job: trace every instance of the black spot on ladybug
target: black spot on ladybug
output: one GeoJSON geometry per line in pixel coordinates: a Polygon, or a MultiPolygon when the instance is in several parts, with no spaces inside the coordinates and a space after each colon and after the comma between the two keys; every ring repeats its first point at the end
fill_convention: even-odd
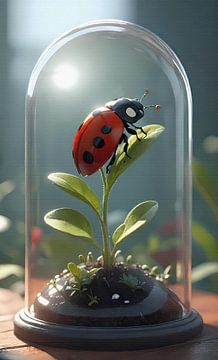
{"type": "Polygon", "coordinates": [[[94,116],[96,116],[102,112],[100,109],[97,109],[93,111],[92,114],[94,116]]]}
{"type": "Polygon", "coordinates": [[[103,147],[105,143],[103,138],[99,137],[95,137],[93,140],[93,144],[95,148],[99,148],[98,149],[103,147]]]}
{"type": "Polygon", "coordinates": [[[93,163],[94,159],[94,158],[91,152],[87,151],[84,151],[83,155],[83,159],[86,163],[91,164],[93,163]]]}
{"type": "Polygon", "coordinates": [[[109,134],[112,130],[112,127],[108,125],[104,125],[101,129],[101,133],[105,134],[109,134]]]}

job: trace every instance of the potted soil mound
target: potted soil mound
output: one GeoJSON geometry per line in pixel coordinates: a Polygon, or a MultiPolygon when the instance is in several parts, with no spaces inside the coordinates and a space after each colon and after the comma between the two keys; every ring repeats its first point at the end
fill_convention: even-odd
{"type": "Polygon", "coordinates": [[[61,324],[80,325],[91,327],[96,326],[100,326],[104,327],[111,326],[133,326],[157,324],[178,319],[183,315],[183,306],[175,294],[162,283],[161,281],[150,275],[148,269],[144,270],[139,265],[125,265],[122,263],[118,263],[109,270],[88,267],[85,271],[91,272],[93,269],[96,271],[92,278],[87,277],[79,280],[67,269],[50,281],[50,282],[37,297],[34,303],[35,316],[40,319],[47,321],[61,324]]]}

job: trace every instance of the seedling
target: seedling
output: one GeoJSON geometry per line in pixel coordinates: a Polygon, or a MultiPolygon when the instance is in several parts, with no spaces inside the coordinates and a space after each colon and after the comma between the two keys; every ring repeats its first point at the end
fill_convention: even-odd
{"type": "MultiPolygon", "coordinates": [[[[146,200],[136,205],[127,215],[123,223],[118,226],[110,238],[107,217],[109,196],[113,187],[122,173],[124,173],[133,162],[141,156],[164,130],[163,126],[159,125],[148,125],[143,127],[143,131],[137,130],[140,141],[133,135],[128,139],[128,157],[124,151],[122,145],[118,148],[115,160],[108,175],[101,168],[100,171],[103,188],[102,200],[101,203],[96,193],[79,177],[65,173],[52,173],[47,177],[58,187],[72,196],[77,198],[87,204],[95,213],[99,221],[102,232],[102,245],[94,238],[92,225],[86,217],[78,211],[70,208],[61,208],[53,210],[46,214],[44,219],[46,223],[57,230],[61,231],[79,238],[83,241],[85,241],[94,246],[100,253],[100,258],[98,258],[104,268],[110,269],[115,263],[116,258],[119,253],[119,248],[124,241],[139,229],[149,223],[155,215],[158,209],[158,203],[153,200],[146,200]]],[[[80,262],[84,262],[84,258],[81,255],[80,262]]],[[[88,262],[93,261],[90,254],[88,262]]],[[[129,257],[127,261],[131,261],[129,257]]]]}
{"type": "MultiPolygon", "coordinates": [[[[92,226],[88,219],[81,213],[75,209],[67,208],[61,208],[53,210],[46,214],[44,219],[46,223],[57,230],[77,237],[95,247],[100,254],[96,260],[91,251],[88,252],[87,257],[82,254],[78,256],[80,264],[78,265],[71,261],[67,266],[70,275],[66,280],[67,286],[72,288],[71,297],[78,291],[88,302],[88,306],[98,305],[102,300],[99,296],[95,294],[96,288],[96,284],[92,289],[92,282],[94,277],[108,289],[114,288],[114,280],[121,284],[124,284],[127,288],[135,290],[143,287],[143,283],[131,273],[125,272],[125,268],[132,267],[132,254],[128,255],[124,262],[119,262],[121,255],[120,245],[134,233],[152,220],[158,209],[158,203],[153,200],[144,200],[132,208],[127,215],[124,221],[110,235],[108,225],[108,202],[111,191],[113,187],[120,177],[132,164],[136,160],[141,156],[164,130],[163,126],[159,125],[148,125],[141,128],[136,128],[128,140],[128,154],[127,151],[127,143],[120,145],[114,154],[113,159],[110,163],[110,171],[107,165],[105,171],[102,166],[99,170],[101,175],[103,190],[101,202],[98,196],[80,177],[65,173],[51,173],[48,178],[63,191],[87,204],[95,213],[99,221],[102,233],[102,241],[97,241],[94,236],[92,226]]],[[[155,267],[149,270],[149,275],[154,276],[161,281],[165,280],[168,276],[168,271],[164,274],[156,273],[157,268],[155,267]]],[[[140,270],[143,273],[142,267],[140,270]]]]}

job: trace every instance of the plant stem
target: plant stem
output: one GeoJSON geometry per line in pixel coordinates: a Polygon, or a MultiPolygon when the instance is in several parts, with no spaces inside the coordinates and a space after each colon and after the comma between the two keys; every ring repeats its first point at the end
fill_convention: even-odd
{"type": "Polygon", "coordinates": [[[101,177],[102,177],[103,189],[102,205],[101,224],[103,239],[103,251],[104,267],[106,268],[110,268],[112,264],[110,241],[108,227],[107,216],[108,208],[108,204],[109,190],[107,186],[107,181],[104,173],[102,169],[100,169],[101,177]]]}

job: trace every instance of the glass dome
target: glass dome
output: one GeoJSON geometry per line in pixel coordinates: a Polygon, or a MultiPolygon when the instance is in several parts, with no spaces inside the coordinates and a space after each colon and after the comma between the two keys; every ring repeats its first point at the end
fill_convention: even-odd
{"type": "Polygon", "coordinates": [[[85,24],[64,34],[48,47],[37,62],[30,79],[26,103],[26,306],[15,318],[15,333],[20,338],[46,344],[53,342],[61,346],[85,348],[128,349],[162,345],[182,341],[198,334],[202,325],[201,316],[190,306],[191,294],[191,144],[192,100],[188,79],[180,62],[171,49],[158,36],[143,28],[127,22],[115,20],[105,20],[85,24]]]}

